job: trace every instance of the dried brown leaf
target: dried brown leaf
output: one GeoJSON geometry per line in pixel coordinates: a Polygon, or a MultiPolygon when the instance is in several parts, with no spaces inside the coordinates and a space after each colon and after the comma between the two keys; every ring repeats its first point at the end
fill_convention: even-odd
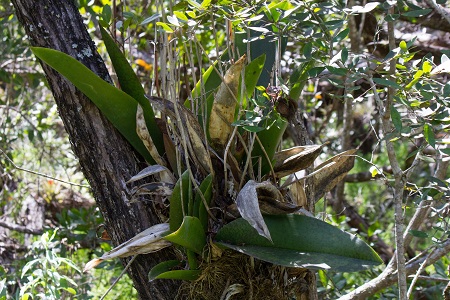
{"type": "Polygon", "coordinates": [[[216,151],[221,152],[224,150],[232,131],[231,123],[234,121],[235,110],[237,103],[236,99],[238,92],[240,74],[244,66],[247,57],[244,55],[226,71],[223,81],[220,85],[214,99],[209,120],[209,124],[208,128],[212,146],[216,151]]]}
{"type": "Polygon", "coordinates": [[[280,178],[294,173],[307,168],[308,167],[313,164],[313,163],[320,153],[324,145],[309,145],[307,146],[298,146],[275,153],[274,158],[275,164],[274,169],[276,176],[280,178]]]}
{"type": "Polygon", "coordinates": [[[149,133],[146,123],[143,108],[138,104],[136,115],[136,130],[137,134],[142,141],[148,151],[157,164],[164,166],[168,166],[167,165],[164,159],[160,156],[156,147],[154,144],[150,134],[149,133]]]}
{"type": "Polygon", "coordinates": [[[292,197],[293,201],[295,201],[296,205],[300,207],[306,207],[307,205],[307,199],[306,194],[304,188],[304,182],[302,181],[296,181],[290,186],[290,190],[292,197]]]}
{"type": "Polygon", "coordinates": [[[133,255],[144,254],[158,251],[162,249],[171,245],[172,243],[161,238],[168,233],[170,228],[168,223],[161,223],[163,224],[158,224],[151,227],[138,234],[129,240],[116,247],[110,251],[104,254],[99,258],[94,259],[87,263],[83,271],[86,272],[98,265],[101,261],[115,258],[132,256],[133,255]]]}
{"type": "MultiPolygon", "coordinates": [[[[194,160],[196,166],[200,166],[200,170],[204,176],[214,173],[209,153],[207,150],[207,142],[202,129],[197,119],[191,111],[178,103],[175,110],[175,104],[165,99],[149,96],[148,99],[160,110],[164,112],[174,121],[179,121],[180,126],[187,129],[187,140],[186,142],[190,157],[194,160]]],[[[177,132],[179,136],[182,136],[181,132],[177,132]]]]}
{"type": "Polygon", "coordinates": [[[314,181],[315,193],[315,201],[318,201],[324,194],[332,189],[336,184],[342,180],[345,176],[353,167],[355,158],[354,154],[356,153],[357,149],[352,149],[341,153],[329,159],[320,165],[315,168],[317,170],[313,176],[314,181]]]}

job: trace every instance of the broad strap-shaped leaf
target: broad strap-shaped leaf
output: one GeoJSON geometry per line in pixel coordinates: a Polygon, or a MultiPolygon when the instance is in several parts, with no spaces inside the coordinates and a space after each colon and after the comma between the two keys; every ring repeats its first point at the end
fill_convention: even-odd
{"type": "Polygon", "coordinates": [[[130,143],[149,163],[154,163],[154,161],[136,132],[136,123],[137,101],[132,97],[102,79],[81,63],[74,58],[64,53],[51,49],[36,47],[31,47],[33,53],[40,59],[60,73],[65,77],[91,100],[109,120],[130,143]]]}
{"type": "Polygon", "coordinates": [[[179,280],[192,281],[198,279],[202,271],[198,270],[172,270],[174,271],[170,271],[164,272],[155,277],[155,279],[170,279],[179,280]]]}
{"type": "MultiPolygon", "coordinates": [[[[245,76],[244,80],[246,91],[246,96],[247,98],[251,98],[255,90],[258,81],[262,72],[265,62],[266,58],[266,54],[265,53],[254,59],[245,66],[245,70],[244,72],[245,76]]],[[[240,94],[241,90],[239,87],[238,92],[240,96],[240,94]]],[[[241,95],[238,99],[243,97],[241,95]]]]}
{"type": "Polygon", "coordinates": [[[293,267],[331,270],[341,272],[350,272],[362,270],[382,263],[381,259],[374,250],[363,241],[355,236],[348,234],[329,224],[314,218],[300,215],[288,215],[272,216],[266,215],[264,219],[271,234],[273,243],[262,237],[243,219],[238,219],[224,226],[216,235],[215,242],[221,245],[235,250],[267,262],[288,267],[293,267]]]}
{"type": "Polygon", "coordinates": [[[185,262],[176,260],[168,260],[170,261],[165,261],[158,264],[153,267],[150,271],[148,275],[149,282],[157,279],[165,279],[186,280],[190,281],[197,279],[201,273],[201,270],[186,270],[182,269],[184,266],[185,262]]]}
{"type": "Polygon", "coordinates": [[[195,217],[185,216],[183,222],[178,230],[168,235],[164,236],[164,239],[171,242],[182,246],[188,249],[193,251],[198,254],[201,254],[206,243],[206,236],[202,225],[199,219],[195,217]]]}
{"type": "Polygon", "coordinates": [[[148,100],[145,96],[145,92],[137,76],[125,56],[111,37],[104,28],[100,26],[101,35],[106,47],[112,63],[117,74],[121,89],[126,93],[131,96],[142,106],[146,124],[152,139],[160,155],[164,154],[163,139],[162,134],[156,123],[153,110],[148,100]]]}
{"type": "Polygon", "coordinates": [[[183,268],[183,261],[175,260],[167,260],[169,261],[164,261],[156,265],[149,271],[148,276],[149,281],[152,281],[156,279],[161,274],[166,272],[171,271],[177,268],[179,269],[183,268]]]}

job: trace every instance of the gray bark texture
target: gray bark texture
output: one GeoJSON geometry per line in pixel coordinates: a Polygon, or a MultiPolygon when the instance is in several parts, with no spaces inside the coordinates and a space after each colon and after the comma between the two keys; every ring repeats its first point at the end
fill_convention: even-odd
{"type": "MultiPolygon", "coordinates": [[[[79,160],[83,171],[90,184],[98,206],[104,217],[106,228],[115,245],[122,243],[152,225],[160,222],[149,204],[142,203],[131,203],[127,200],[130,187],[124,183],[145,166],[142,158],[137,155],[121,135],[99,111],[93,103],[63,77],[51,68],[42,64],[44,70],[74,151],[79,160]]],[[[28,35],[31,45],[55,49],[66,53],[76,58],[102,78],[111,82],[107,69],[86,29],[74,1],[60,0],[12,0],[18,18],[28,35]]],[[[172,254],[168,249],[151,255],[142,255],[135,260],[128,272],[141,299],[173,299],[177,291],[177,284],[172,281],[164,281],[148,282],[147,275],[151,267],[160,261],[173,258],[172,254]]]]}

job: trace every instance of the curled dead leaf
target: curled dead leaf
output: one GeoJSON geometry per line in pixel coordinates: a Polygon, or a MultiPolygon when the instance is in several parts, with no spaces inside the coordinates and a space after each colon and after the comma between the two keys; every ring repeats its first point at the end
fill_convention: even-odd
{"type": "Polygon", "coordinates": [[[211,141],[211,145],[217,152],[222,152],[227,143],[232,131],[232,124],[234,120],[235,110],[237,103],[237,99],[240,74],[244,66],[246,59],[246,55],[244,55],[227,70],[215,96],[210,115],[208,128],[211,141]]]}
{"type": "Polygon", "coordinates": [[[259,207],[258,195],[257,190],[259,183],[250,179],[243,187],[239,193],[236,199],[236,203],[238,210],[242,217],[244,219],[254,228],[255,228],[260,235],[272,241],[268,228],[262,216],[261,211],[259,207]]]}
{"type": "Polygon", "coordinates": [[[162,239],[169,231],[169,223],[161,223],[163,224],[158,224],[151,227],[138,234],[129,240],[116,247],[110,251],[104,254],[99,258],[95,258],[87,263],[84,268],[85,273],[96,266],[104,260],[129,256],[149,253],[158,251],[173,244],[166,240],[162,239]]]}
{"type": "Polygon", "coordinates": [[[332,189],[339,182],[340,182],[353,167],[355,158],[354,154],[357,152],[357,149],[352,149],[341,153],[329,159],[315,168],[314,175],[313,175],[315,191],[315,202],[322,198],[324,194],[332,189]]]}
{"type": "Polygon", "coordinates": [[[279,178],[289,175],[304,169],[312,165],[315,160],[321,152],[324,145],[309,145],[305,146],[298,146],[280,151],[280,152],[275,153],[274,158],[275,163],[274,167],[275,175],[279,178]]]}

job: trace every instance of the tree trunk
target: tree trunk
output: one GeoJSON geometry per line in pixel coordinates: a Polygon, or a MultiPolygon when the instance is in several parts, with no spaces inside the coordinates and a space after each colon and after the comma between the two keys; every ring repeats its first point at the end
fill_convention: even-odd
{"type": "MultiPolygon", "coordinates": [[[[160,223],[150,205],[143,203],[128,203],[129,187],[124,183],[145,166],[142,158],[135,153],[131,147],[112,125],[99,111],[93,103],[57,72],[43,64],[44,71],[58,107],[59,112],[69,136],[73,149],[80,162],[83,171],[90,184],[98,206],[104,217],[106,228],[115,245],[122,243],[153,224],[160,223]]],[[[20,22],[27,32],[31,45],[55,49],[66,53],[76,58],[106,81],[111,82],[107,69],[85,27],[82,19],[74,2],[65,0],[12,0],[20,22]]],[[[177,283],[165,280],[148,283],[147,274],[150,268],[158,262],[171,256],[171,252],[167,250],[155,254],[137,257],[128,272],[141,299],[173,299],[177,291],[177,283]]]]}

